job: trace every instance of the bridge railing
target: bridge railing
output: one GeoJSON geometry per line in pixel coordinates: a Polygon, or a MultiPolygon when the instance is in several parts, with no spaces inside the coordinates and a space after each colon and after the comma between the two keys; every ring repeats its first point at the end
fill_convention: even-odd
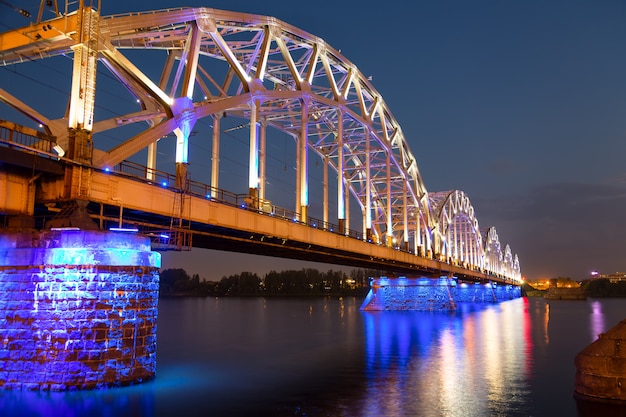
{"type": "MultiPolygon", "coordinates": [[[[237,194],[202,183],[188,178],[185,182],[185,189],[180,191],[193,196],[219,202],[219,203],[254,211],[289,221],[307,225],[311,227],[334,233],[338,233],[356,239],[362,239],[363,234],[355,230],[347,229],[342,234],[338,225],[310,216],[304,221],[300,221],[300,216],[296,211],[273,205],[270,201],[257,198],[253,199],[249,194],[237,194]]],[[[130,161],[123,161],[115,167],[114,172],[136,178],[149,183],[163,187],[176,188],[176,176],[167,172],[149,168],[143,165],[130,161]],[[150,173],[151,178],[147,178],[150,173]]]]}
{"type": "MultiPolygon", "coordinates": [[[[183,192],[189,195],[209,200],[261,214],[323,230],[333,233],[341,234],[348,237],[360,240],[364,239],[364,233],[349,229],[341,232],[338,225],[314,217],[308,216],[306,221],[301,221],[298,212],[274,205],[270,201],[257,198],[251,198],[249,194],[239,194],[212,187],[206,184],[189,179],[185,180],[185,190],[177,189],[176,176],[167,172],[150,169],[142,165],[129,161],[123,161],[114,170],[115,174],[128,176],[140,181],[157,186],[166,187],[174,191],[183,192]],[[151,179],[146,178],[148,173],[153,174],[151,179]]],[[[502,281],[514,283],[514,280],[497,273],[490,273],[493,277],[502,281]]],[[[489,272],[477,266],[466,265],[455,265],[479,272],[487,273],[489,272]]],[[[393,248],[402,252],[414,253],[414,252],[400,246],[393,248]]],[[[452,266],[456,264],[451,260],[446,261],[452,266]]],[[[168,247],[173,246],[170,240],[168,247]]]]}
{"type": "Polygon", "coordinates": [[[240,206],[244,201],[245,195],[233,193],[225,190],[212,187],[209,185],[187,178],[185,182],[185,189],[181,190],[177,187],[176,176],[167,172],[149,168],[143,165],[130,161],[123,161],[114,168],[115,172],[119,173],[140,179],[145,182],[154,184],[163,187],[171,188],[197,197],[215,200],[233,206],[240,206]]]}
{"type": "Polygon", "coordinates": [[[39,131],[27,127],[21,126],[15,124],[4,120],[0,120],[0,141],[6,145],[11,146],[16,146],[24,149],[52,154],[54,146],[56,145],[56,138],[45,134],[39,131]]]}

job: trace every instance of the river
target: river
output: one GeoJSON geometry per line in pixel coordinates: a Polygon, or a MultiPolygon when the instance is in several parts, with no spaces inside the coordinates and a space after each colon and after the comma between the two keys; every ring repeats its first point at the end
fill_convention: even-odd
{"type": "Polygon", "coordinates": [[[572,396],[575,370],[573,357],[599,335],[626,318],[626,299],[589,299],[585,301],[546,301],[541,298],[522,298],[497,304],[461,305],[456,312],[360,312],[360,299],[330,297],[313,299],[257,298],[203,298],[163,299],[159,301],[157,375],[153,381],[133,386],[100,391],[54,392],[0,391],[0,416],[122,417],[129,416],[330,416],[464,416],[626,416],[624,408],[577,402],[572,396]]]}

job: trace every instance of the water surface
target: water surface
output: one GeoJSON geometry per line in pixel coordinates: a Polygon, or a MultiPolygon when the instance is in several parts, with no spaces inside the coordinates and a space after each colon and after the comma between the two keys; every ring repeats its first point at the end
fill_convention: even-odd
{"type": "Polygon", "coordinates": [[[540,298],[518,299],[497,304],[462,305],[454,312],[359,312],[361,300],[353,298],[285,299],[190,298],[159,300],[157,375],[154,381],[134,386],[100,391],[57,393],[0,391],[0,416],[7,416],[287,416],[590,416],[609,415],[626,416],[625,409],[576,402],[572,396],[575,370],[573,357],[598,336],[626,318],[626,299],[590,299],[586,301],[545,301],[540,298]]]}

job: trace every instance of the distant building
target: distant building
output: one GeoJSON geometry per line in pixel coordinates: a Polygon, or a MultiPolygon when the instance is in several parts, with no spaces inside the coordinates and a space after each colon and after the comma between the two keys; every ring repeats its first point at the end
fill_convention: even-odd
{"type": "Polygon", "coordinates": [[[621,281],[626,281],[626,272],[617,272],[610,274],[600,274],[599,272],[595,271],[591,273],[591,279],[608,279],[611,283],[615,283],[621,281]]]}

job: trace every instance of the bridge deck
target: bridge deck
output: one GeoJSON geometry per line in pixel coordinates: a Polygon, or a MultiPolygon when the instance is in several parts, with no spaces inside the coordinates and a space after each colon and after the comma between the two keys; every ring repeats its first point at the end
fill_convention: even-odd
{"type": "MultiPolygon", "coordinates": [[[[275,206],[251,205],[249,196],[213,189],[209,185],[188,181],[185,193],[173,186],[174,177],[167,173],[155,171],[151,181],[138,175],[146,172],[146,168],[135,164],[119,164],[115,171],[101,170],[75,165],[72,174],[90,185],[75,191],[82,194],[70,197],[89,201],[88,209],[95,225],[102,227],[120,226],[137,228],[156,237],[156,249],[182,249],[189,247],[224,250],[380,270],[393,274],[413,276],[432,276],[453,275],[467,280],[509,282],[506,278],[486,274],[482,271],[416,255],[412,252],[365,241],[362,234],[351,229],[339,234],[337,226],[311,217],[305,222],[295,221],[294,212],[275,206]]],[[[37,195],[38,214],[44,213],[47,220],[59,215],[59,208],[54,207],[63,193],[66,161],[26,148],[19,150],[3,147],[2,161],[19,170],[24,161],[37,161],[31,167],[50,176],[37,195]]],[[[5,176],[0,187],[7,190],[11,178],[5,176]]]]}

